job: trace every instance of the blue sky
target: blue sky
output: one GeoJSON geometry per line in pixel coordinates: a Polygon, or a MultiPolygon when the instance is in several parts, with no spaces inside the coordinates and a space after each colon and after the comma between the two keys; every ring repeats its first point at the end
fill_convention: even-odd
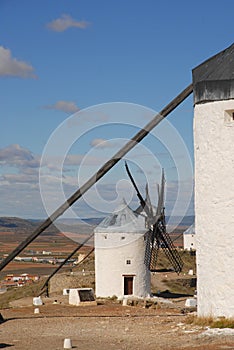
{"type": "MultiPolygon", "coordinates": [[[[20,0],[0,0],[0,113],[1,127],[0,150],[0,189],[1,193],[0,216],[16,216],[36,218],[47,216],[41,201],[39,174],[41,157],[45,152],[45,147],[53,132],[75,112],[100,104],[107,104],[107,110],[99,107],[89,110],[95,115],[100,112],[99,126],[93,129],[93,116],[79,115],[77,129],[79,140],[71,144],[61,175],[53,164],[54,159],[44,165],[41,175],[45,182],[50,198],[54,197],[53,208],[60,204],[57,186],[63,187],[65,196],[74,192],[79,184],[77,178],[79,170],[83,171],[83,181],[122,145],[120,138],[129,139],[137,130],[134,123],[134,109],[127,104],[136,104],[158,112],[192,81],[191,69],[233,43],[233,16],[234,4],[232,0],[216,1],[190,1],[122,0],[115,1],[75,0],[45,1],[20,0]],[[111,123],[119,123],[118,113],[113,113],[114,105],[108,110],[110,102],[121,102],[126,104],[126,116],[117,127],[111,123]],[[82,170],[81,161],[89,151],[91,158],[82,170]],[[82,129],[80,121],[87,125],[82,129]],[[133,126],[124,126],[124,121],[133,126]],[[81,136],[81,128],[86,135],[81,136]]],[[[189,171],[179,179],[177,165],[170,154],[164,155],[165,146],[150,136],[141,144],[158,159],[154,167],[142,162],[132,168],[143,192],[145,183],[144,171],[151,175],[150,181],[160,181],[160,167],[165,167],[168,188],[166,207],[171,214],[177,195],[180,180],[188,183],[183,189],[186,198],[185,188],[193,180],[189,171]]],[[[191,96],[174,112],[167,119],[175,128],[184,141],[193,163],[193,139],[192,134],[193,112],[193,101],[191,96]]],[[[122,163],[101,181],[98,190],[102,198],[108,198],[110,204],[103,207],[104,212],[108,206],[112,211],[118,197],[115,185],[121,180],[119,184],[121,195],[129,191],[122,163]]],[[[83,217],[102,215],[92,205],[100,200],[92,189],[87,202],[82,201],[76,205],[76,215],[83,217]]],[[[139,127],[145,125],[148,119],[138,115],[139,127]]],[[[61,151],[62,135],[58,141],[61,146],[54,146],[57,153],[61,151]]],[[[132,205],[138,204],[133,194],[132,205]]],[[[71,128],[64,138],[69,140],[71,128]]],[[[192,204],[187,213],[193,214],[192,204]]],[[[171,127],[165,131],[165,140],[169,131],[171,127]]],[[[144,158],[142,150],[137,156],[144,158]]],[[[183,166],[184,157],[179,167],[183,166]]]]}

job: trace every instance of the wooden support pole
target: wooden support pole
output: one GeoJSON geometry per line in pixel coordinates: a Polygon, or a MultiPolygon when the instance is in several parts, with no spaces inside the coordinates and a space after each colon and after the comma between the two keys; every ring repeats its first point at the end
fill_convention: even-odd
{"type": "Polygon", "coordinates": [[[23,250],[37,237],[47,228],[60,216],[75,202],[82,197],[84,193],[100,179],[121,159],[138,143],[156,126],[170,113],[193,92],[193,85],[191,84],[185,89],[175,98],[159,113],[142,129],[130,140],[108,161],[82,186],[68,199],[49,217],[28,237],[16,247],[14,251],[0,263],[0,271],[10,262],[23,250]]]}
{"type": "Polygon", "coordinates": [[[51,278],[61,269],[72,256],[90,240],[94,235],[95,234],[92,234],[74,249],[64,261],[58,266],[46,280],[44,284],[41,289],[43,289],[47,286],[48,288],[48,284],[51,278]]]}

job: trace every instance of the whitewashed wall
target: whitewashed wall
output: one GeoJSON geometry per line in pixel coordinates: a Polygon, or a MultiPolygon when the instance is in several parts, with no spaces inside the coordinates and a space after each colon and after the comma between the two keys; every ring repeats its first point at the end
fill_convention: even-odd
{"type": "Polygon", "coordinates": [[[123,275],[134,275],[133,286],[133,295],[139,297],[144,297],[150,294],[150,272],[146,267],[144,263],[144,257],[145,247],[144,234],[130,233],[99,233],[95,233],[95,269],[96,291],[96,296],[99,297],[113,297],[111,296],[123,297],[124,293],[124,279],[123,275]],[[126,264],[126,260],[131,260],[131,265],[126,264]]]}
{"type": "Polygon", "coordinates": [[[234,100],[229,100],[225,101],[213,102],[195,105],[194,126],[195,170],[195,211],[196,219],[195,223],[196,231],[197,264],[198,286],[197,284],[198,302],[198,316],[216,316],[234,317],[234,202],[234,120],[232,120],[232,113],[226,113],[225,110],[234,110],[234,100]]]}

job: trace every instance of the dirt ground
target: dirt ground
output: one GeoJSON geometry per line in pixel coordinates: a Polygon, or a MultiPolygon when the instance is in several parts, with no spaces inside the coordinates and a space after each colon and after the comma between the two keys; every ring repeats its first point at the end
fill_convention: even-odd
{"type": "Polygon", "coordinates": [[[159,303],[153,308],[147,308],[143,306],[124,306],[120,303],[109,302],[94,306],[70,306],[63,296],[57,302],[57,304],[53,304],[54,298],[43,298],[44,305],[39,307],[40,313],[35,315],[31,297],[13,303],[11,308],[0,311],[5,321],[0,326],[0,348],[11,347],[15,350],[63,350],[64,338],[70,338],[74,349],[91,350],[132,350],[160,350],[190,350],[211,350],[234,349],[234,330],[213,332],[197,326],[186,323],[187,314],[181,312],[185,299],[177,300],[176,304],[169,301],[167,305],[159,303]]]}

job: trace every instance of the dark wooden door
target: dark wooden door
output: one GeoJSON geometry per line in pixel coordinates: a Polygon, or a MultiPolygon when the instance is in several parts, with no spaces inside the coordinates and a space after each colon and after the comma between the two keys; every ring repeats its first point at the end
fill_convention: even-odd
{"type": "Polygon", "coordinates": [[[133,276],[124,276],[124,295],[132,295],[133,293],[133,276]]]}

